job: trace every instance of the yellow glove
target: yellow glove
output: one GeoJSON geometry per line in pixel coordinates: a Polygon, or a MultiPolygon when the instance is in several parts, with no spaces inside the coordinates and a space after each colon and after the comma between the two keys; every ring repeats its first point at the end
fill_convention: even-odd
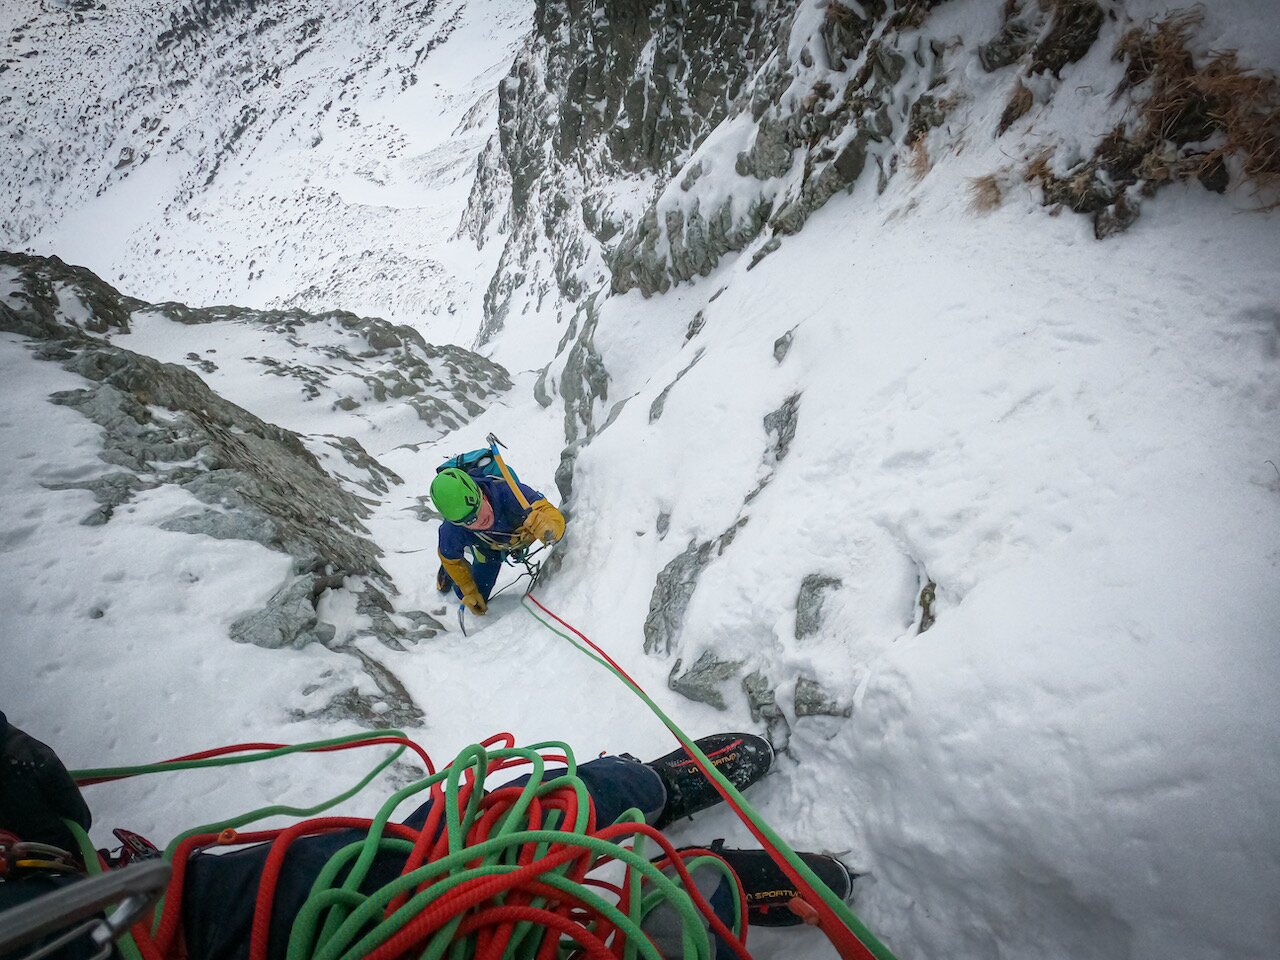
{"type": "Polygon", "coordinates": [[[562,513],[548,501],[544,499],[531,504],[530,512],[517,532],[529,541],[537,539],[549,544],[555,543],[564,535],[566,523],[562,513]]]}
{"type": "Polygon", "coordinates": [[[441,562],[447,572],[462,593],[462,601],[475,615],[484,615],[487,610],[487,603],[481,595],[472,575],[469,564],[464,560],[458,560],[448,559],[441,556],[441,562]]]}

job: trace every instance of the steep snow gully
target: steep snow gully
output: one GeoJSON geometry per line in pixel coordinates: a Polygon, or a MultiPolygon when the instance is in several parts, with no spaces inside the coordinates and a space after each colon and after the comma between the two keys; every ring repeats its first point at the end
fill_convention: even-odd
{"type": "MultiPolygon", "coordinates": [[[[539,594],[600,643],[694,736],[731,728],[768,734],[779,761],[748,797],[792,846],[836,854],[856,872],[854,910],[900,958],[1272,958],[1280,940],[1280,167],[1280,23],[1268,0],[1227,0],[1186,10],[1155,0],[822,0],[694,3],[538,0],[153,4],[73,2],[0,5],[0,248],[0,695],[0,709],[79,768],[146,762],[235,741],[301,742],[369,728],[405,727],[439,759],[502,729],[522,743],[567,739],[579,753],[665,754],[670,735],[609,676],[524,615],[514,586],[464,633],[434,587],[436,518],[425,492],[438,462],[497,433],[523,478],[561,503],[570,521],[539,594]]],[[[335,755],[89,787],[99,846],[119,824],[164,841],[194,825],[269,803],[311,804],[368,769],[362,758],[335,755]]],[[[817,930],[753,931],[756,958],[834,957],[817,930]]],[[[754,841],[720,808],[670,828],[678,842],[754,841]]],[[[415,772],[397,764],[344,809],[366,817],[415,772]]]]}

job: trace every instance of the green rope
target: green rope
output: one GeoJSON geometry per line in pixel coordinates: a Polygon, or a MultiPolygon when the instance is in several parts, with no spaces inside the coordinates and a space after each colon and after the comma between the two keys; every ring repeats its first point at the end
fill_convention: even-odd
{"type": "MultiPolygon", "coordinates": [[[[579,847],[599,855],[612,857],[632,867],[655,885],[655,894],[673,903],[684,922],[684,957],[711,958],[711,948],[698,912],[682,887],[642,856],[608,841],[585,835],[549,830],[516,832],[504,838],[492,838],[422,866],[373,892],[347,919],[331,941],[309,956],[316,960],[336,960],[360,957],[372,951],[449,890],[476,878],[514,872],[517,865],[493,863],[502,852],[514,852],[524,844],[542,842],[579,847]],[[387,920],[378,919],[394,897],[438,876],[443,878],[426,890],[416,894],[387,920]],[[471,868],[465,867],[479,857],[484,865],[471,868]],[[352,943],[361,930],[370,927],[367,933],[352,943]]],[[[300,936],[334,897],[317,897],[313,887],[313,898],[305,905],[294,926],[294,937],[300,936]]],[[[597,896],[557,873],[544,873],[539,879],[596,906],[597,896]]],[[[640,905],[636,903],[630,925],[621,924],[644,952],[645,937],[639,932],[640,905]]],[[[431,939],[433,945],[447,947],[452,937],[447,927],[431,939]],[[450,934],[440,943],[442,933],[450,934]]],[[[648,898],[646,913],[652,908],[654,898],[648,898]]],[[[608,914],[615,923],[622,915],[608,914]]],[[[289,960],[295,957],[291,940],[289,960]]]]}
{"type": "MultiPolygon", "coordinates": [[[[401,730],[387,730],[374,733],[366,732],[246,754],[162,763],[70,771],[73,779],[124,778],[185,770],[229,766],[262,761],[301,752],[312,752],[322,748],[387,736],[406,737],[401,730]]],[[[402,755],[406,748],[400,744],[353,786],[330,798],[310,807],[298,807],[280,804],[270,805],[224,820],[202,825],[179,833],[165,848],[163,858],[171,863],[178,846],[191,836],[221,832],[274,816],[312,817],[355,796],[402,755]]],[[[163,913],[166,897],[162,895],[154,911],[153,932],[157,930],[163,913]]]]}
{"type": "Polygon", "coordinates": [[[96,779],[119,779],[148,774],[253,763],[301,752],[314,752],[323,748],[377,738],[392,737],[407,738],[406,732],[395,729],[380,730],[345,735],[333,738],[246,753],[201,759],[168,761],[159,763],[105,768],[92,768],[69,771],[72,778],[78,781],[96,779]]]}
{"type": "MultiPolygon", "coordinates": [[[[287,946],[287,960],[356,960],[377,948],[450,891],[466,883],[519,871],[521,854],[540,860],[554,848],[574,847],[595,858],[616,859],[630,868],[630,894],[626,912],[569,876],[574,860],[540,874],[539,881],[594,910],[624,938],[626,960],[664,960],[641,929],[645,916],[665,903],[673,909],[681,927],[681,956],[690,960],[712,960],[714,949],[705,921],[677,876],[661,871],[644,855],[644,836],[635,835],[633,850],[588,834],[590,797],[571,750],[565,743],[545,742],[525,748],[487,749],[477,744],[464,748],[450,765],[435,774],[397,790],[382,805],[365,835],[340,849],[322,868],[292,926],[287,946]],[[386,834],[386,826],[404,801],[440,786],[447,854],[371,891],[362,891],[379,856],[407,858],[414,844],[386,834]],[[515,799],[493,823],[486,840],[468,845],[467,839],[480,819],[485,777],[492,763],[519,759],[527,762],[530,776],[515,799]],[[530,829],[529,814],[534,802],[563,790],[572,790],[578,804],[574,822],[564,822],[561,810],[547,810],[541,829],[530,829]],[[564,755],[549,777],[544,751],[564,755]],[[474,782],[469,799],[463,802],[463,779],[471,770],[474,782]],[[408,899],[387,917],[388,906],[402,894],[408,899]]],[[[122,777],[243,764],[380,736],[404,736],[400,731],[378,731],[239,755],[167,763],[76,771],[77,778],[122,777]]],[[[169,861],[185,838],[235,828],[275,814],[310,817],[348,799],[373,780],[404,752],[400,745],[351,788],[310,808],[274,805],[185,831],[168,844],[164,855],[169,861]]],[[[419,955],[429,960],[472,957],[475,938],[455,939],[465,914],[450,919],[427,940],[419,955]]],[[[514,924],[503,960],[534,960],[548,929],[529,920],[514,924]]],[[[701,857],[690,860],[689,869],[716,868],[732,882],[735,910],[732,928],[739,935],[746,919],[739,912],[738,881],[719,859],[701,857]]],[[[89,837],[77,828],[77,840],[93,872],[101,871],[89,837]]],[[[143,960],[131,937],[120,942],[126,960],[143,960]]],[[[620,816],[617,823],[644,823],[642,813],[631,808],[620,816]]],[[[546,898],[535,897],[529,906],[546,908],[546,898]]],[[[154,913],[158,924],[163,908],[163,899],[154,913]]],[[[595,932],[594,922],[583,928],[595,932]]]]}
{"type": "Polygon", "coordinates": [[[852,911],[803,861],[795,852],[762,818],[729,780],[720,773],[712,762],[683,731],[642,689],[606,660],[579,642],[577,638],[559,629],[532,608],[526,598],[522,598],[522,607],[544,627],[572,644],[575,648],[606,668],[644,702],[675,736],[692,757],[696,757],[710,774],[783,857],[810,885],[823,901],[878,960],[896,960],[892,952],[876,938],[852,911]]]}
{"type": "MultiPolygon", "coordinates": [[[[99,768],[71,771],[71,776],[77,780],[108,778],[123,778],[193,769],[220,767],[258,762],[301,752],[313,752],[323,748],[366,740],[372,737],[406,737],[402,730],[386,730],[373,733],[366,732],[246,754],[191,760],[108,768],[99,768]]],[[[358,782],[346,790],[313,806],[305,807],[277,804],[267,806],[224,820],[202,825],[180,833],[165,847],[164,858],[171,862],[177,847],[189,837],[200,834],[217,833],[278,815],[304,818],[314,816],[355,796],[402,755],[406,748],[400,744],[358,782]]]]}
{"type": "MultiPolygon", "coordinates": [[[[605,917],[626,939],[628,956],[639,954],[647,960],[663,960],[640,929],[644,916],[663,902],[672,904],[682,923],[682,955],[690,960],[710,960],[714,952],[701,916],[684,889],[644,857],[639,836],[636,851],[585,834],[589,819],[587,790],[576,774],[576,762],[567,744],[547,743],[530,748],[487,751],[478,745],[465,748],[450,766],[434,776],[399,791],[387,801],[365,837],[343,848],[323,867],[293,925],[287,951],[288,960],[354,960],[376,949],[449,891],[471,881],[518,871],[520,852],[533,845],[535,861],[555,845],[577,847],[631,866],[634,886],[628,914],[567,877],[568,862],[538,877],[542,882],[577,898],[605,917]],[[444,787],[444,820],[449,853],[365,895],[358,892],[366,876],[363,870],[379,852],[407,854],[410,844],[381,837],[381,829],[402,799],[441,783],[444,787]],[[519,796],[496,824],[488,839],[468,846],[464,841],[477,820],[485,770],[492,761],[519,757],[529,761],[533,769],[519,796]],[[578,798],[578,816],[573,824],[538,830],[527,829],[527,811],[534,800],[562,789],[573,789],[578,798]],[[562,753],[569,760],[565,772],[545,780],[545,761],[537,751],[550,748],[562,753]],[[467,769],[478,770],[470,803],[461,803],[460,780],[467,769]],[[383,917],[390,903],[404,893],[410,898],[388,917],[383,917]],[[649,880],[651,892],[639,897],[640,880],[649,880]],[[356,860],[340,886],[336,881],[352,860],[356,860]]],[[[468,940],[454,939],[462,917],[456,917],[433,934],[420,954],[426,960],[438,960],[445,955],[468,956],[468,940]]],[[[503,956],[515,959],[535,956],[546,928],[527,921],[517,924],[503,956]]],[[[714,862],[737,887],[737,881],[718,859],[699,858],[691,866],[714,862]]],[[[632,808],[618,822],[644,822],[641,814],[632,808]]],[[[743,918],[735,910],[734,930],[741,931],[743,918]]],[[[546,905],[536,898],[532,906],[546,905]]]]}

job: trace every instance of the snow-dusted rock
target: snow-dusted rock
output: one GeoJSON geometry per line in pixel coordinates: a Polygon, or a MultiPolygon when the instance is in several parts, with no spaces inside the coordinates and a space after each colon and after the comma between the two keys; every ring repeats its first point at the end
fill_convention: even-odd
{"type": "MultiPolygon", "coordinates": [[[[204,506],[182,510],[160,522],[160,529],[221,539],[250,540],[291,556],[293,575],[261,610],[245,614],[230,627],[234,639],[272,648],[333,640],[334,627],[317,621],[316,604],[324,590],[342,588],[348,577],[365,583],[362,609],[374,634],[394,646],[432,636],[441,626],[431,615],[420,612],[413,624],[396,623],[383,593],[396,591],[363,524],[370,507],[324,468],[300,435],[262,420],[216,394],[191,370],[127,350],[94,333],[128,333],[130,318],[153,324],[158,313],[184,324],[246,323],[292,337],[307,323],[353,332],[369,345],[367,360],[388,354],[435,394],[441,386],[478,410],[472,398],[509,385],[501,368],[457,348],[432,348],[415,331],[341,313],[315,319],[297,311],[259,313],[231,308],[200,310],[174,304],[155,307],[124,297],[87,271],[50,259],[4,254],[1,261],[8,287],[0,329],[42,338],[35,352],[94,383],[93,387],[54,394],[52,401],[77,410],[103,429],[101,459],[125,470],[83,480],[51,483],[50,488],[91,490],[99,505],[82,522],[103,525],[139,492],[173,484],[204,506]],[[437,364],[444,379],[434,379],[437,364]]],[[[356,473],[357,482],[375,493],[401,481],[348,436],[325,441],[356,473]]],[[[331,348],[331,362],[337,364],[349,353],[331,348]]],[[[315,372],[322,383],[332,366],[315,372]]]]}

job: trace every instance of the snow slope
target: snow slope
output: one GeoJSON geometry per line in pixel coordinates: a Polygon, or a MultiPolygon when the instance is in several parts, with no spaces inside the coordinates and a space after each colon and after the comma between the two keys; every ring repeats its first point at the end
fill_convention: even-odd
{"type": "Polygon", "coordinates": [[[173,10],[140,0],[107,4],[0,4],[0,28],[8,45],[0,80],[0,179],[6,195],[0,244],[89,266],[110,282],[150,301],[347,310],[420,325],[440,317],[436,340],[462,342],[474,332],[464,304],[483,291],[487,260],[468,243],[441,243],[456,230],[478,154],[493,127],[494,90],[532,13],[528,0],[468,4],[460,0],[313,3],[295,0],[269,5],[208,2],[173,10]]]}
{"type": "MultiPolygon", "coordinates": [[[[896,948],[926,956],[1267,956],[1274,941],[1278,756],[1275,752],[1280,480],[1274,469],[1280,410],[1276,227],[1186,195],[1133,238],[1100,247],[1068,220],[1038,228],[1047,255],[1026,254],[1026,208],[976,221],[942,180],[911,213],[886,225],[850,200],[707,307],[707,354],[670,392],[661,419],[649,424],[649,400],[665,382],[647,385],[581,458],[577,530],[595,549],[565,564],[564,579],[613,568],[644,584],[692,538],[715,536],[744,515],[750,521],[701,577],[683,626],[685,664],[705,651],[768,672],[784,705],[799,677],[817,678],[853,711],[850,723],[796,719],[785,790],[768,793],[765,812],[790,823],[800,845],[831,843],[833,822],[877,882],[860,900],[862,916],[896,948]],[[764,415],[799,390],[796,438],[769,486],[745,507],[763,469],[764,415]],[[817,635],[795,640],[797,587],[809,572],[841,579],[817,635]],[[937,624],[921,635],[914,598],[926,578],[937,582],[937,624]],[[660,511],[673,512],[664,548],[644,551],[660,511]],[[781,365],[773,357],[773,340],[794,327],[795,343],[781,365]],[[1201,267],[1210,251],[1231,250],[1210,276],[1201,267]],[[792,277],[825,277],[805,291],[792,277]]],[[[640,589],[602,604],[594,582],[569,602],[624,650],[639,649],[648,596],[640,589]]],[[[621,344],[651,317],[649,305],[634,300],[615,309],[621,344]]],[[[743,696],[726,683],[725,698],[741,712],[743,696]]]]}
{"type": "MultiPolygon", "coordinates": [[[[932,170],[837,197],[753,270],[747,256],[663,297],[605,299],[594,342],[610,375],[610,421],[578,454],[561,566],[539,591],[546,602],[608,649],[689,732],[758,727],[743,680],[757,672],[775,697],[787,750],[751,798],[795,847],[834,851],[862,873],[854,909],[901,957],[1272,957],[1280,928],[1280,749],[1277,745],[1280,618],[1280,223],[1242,190],[1221,198],[1184,186],[1166,188],[1128,233],[1099,244],[1084,219],[1046,216],[1033,189],[1010,182],[1000,208],[985,216],[969,208],[969,181],[1008,162],[989,136],[1002,105],[978,96],[931,140],[932,170]],[[643,652],[655,581],[692,544],[710,543],[671,651],[643,652]],[[668,689],[706,653],[722,664],[721,710],[668,689]],[[814,574],[831,580],[814,623],[797,624],[803,581],[814,574]],[[921,633],[920,590],[935,583],[934,624],[921,633]],[[829,709],[800,715],[805,685],[817,685],[829,709]]],[[[0,425],[2,575],[14,588],[4,608],[0,700],[13,721],[56,745],[73,766],[141,761],[241,739],[299,740],[350,728],[289,713],[358,676],[348,659],[326,650],[270,651],[230,645],[224,627],[274,577],[281,559],[254,545],[206,541],[155,530],[169,504],[148,500],[102,529],[80,527],[86,495],[41,484],[95,471],[93,427],[41,397],[78,384],[7,337],[0,345],[6,412],[0,425]]],[[[524,741],[568,738],[584,757],[603,749],[655,755],[670,749],[666,732],[594,665],[533,623],[505,594],[485,621],[406,651],[376,651],[428,712],[418,737],[438,758],[502,728],[524,741]]],[[[403,420],[343,416],[340,426],[401,477],[368,524],[402,593],[396,606],[454,615],[432,592],[432,532],[412,510],[440,458],[499,433],[524,477],[550,494],[564,436],[561,410],[539,406],[524,375],[506,401],[443,440],[411,435],[403,420]]],[[[92,788],[97,836],[119,822],[163,839],[195,822],[278,798],[329,795],[359,774],[302,759],[217,784],[175,778],[92,788]]],[[[178,290],[124,287],[129,294],[257,300],[267,280],[235,286],[175,253],[150,266],[119,256],[158,285],[168,269],[178,290]]],[[[322,432],[318,410],[237,368],[218,387],[260,416],[322,432]]],[[[830,957],[819,935],[806,929],[753,937],[758,957],[830,957]]],[[[1207,38],[1237,44],[1261,6],[1241,2],[1214,10],[1207,38]]],[[[673,828],[681,842],[745,835],[721,810],[673,828]]],[[[282,237],[292,228],[246,219],[224,234],[236,257],[249,258],[260,228],[282,237]]],[[[141,323],[132,342],[173,360],[196,347],[141,323]]],[[[334,595],[324,611],[344,640],[362,648],[361,620],[334,595]]],[[[1262,62],[1278,54],[1266,28],[1247,33],[1262,62]]],[[[368,814],[393,780],[387,778],[349,809],[368,814]]],[[[526,331],[499,350],[529,354],[538,342],[526,331]]],[[[454,249],[436,228],[431,251],[454,249]]],[[[498,40],[475,64],[496,62],[498,40]]]]}

